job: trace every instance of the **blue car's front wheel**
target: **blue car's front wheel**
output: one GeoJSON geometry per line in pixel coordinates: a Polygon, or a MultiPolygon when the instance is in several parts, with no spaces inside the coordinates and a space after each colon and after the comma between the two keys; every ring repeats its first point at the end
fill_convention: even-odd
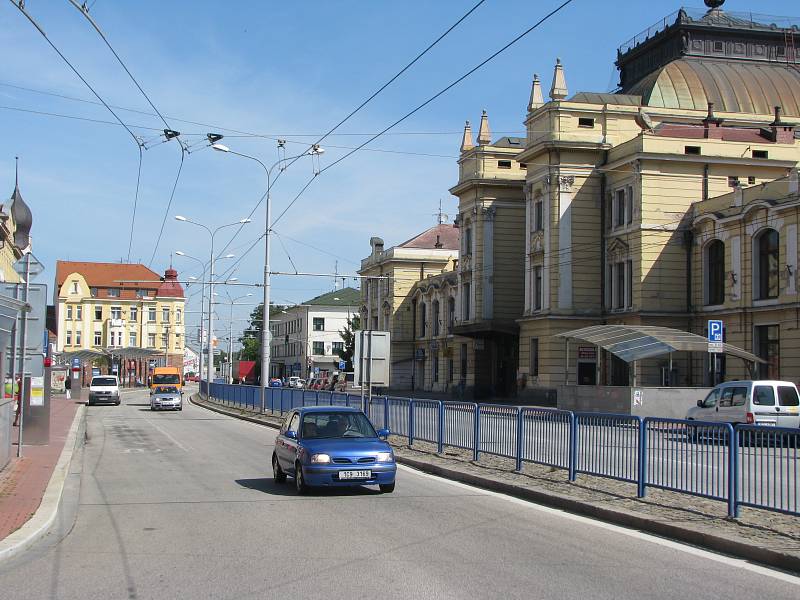
{"type": "Polygon", "coordinates": [[[393,481],[392,483],[386,484],[379,484],[379,488],[382,493],[391,493],[394,491],[395,487],[395,482],[393,481]]]}
{"type": "Polygon", "coordinates": [[[275,483],[284,483],[286,480],[286,475],[281,468],[276,455],[277,454],[273,454],[272,458],[273,476],[275,483]]]}
{"type": "Polygon", "coordinates": [[[309,488],[305,481],[301,465],[298,461],[295,465],[295,485],[297,493],[301,495],[305,495],[309,490],[309,488]]]}

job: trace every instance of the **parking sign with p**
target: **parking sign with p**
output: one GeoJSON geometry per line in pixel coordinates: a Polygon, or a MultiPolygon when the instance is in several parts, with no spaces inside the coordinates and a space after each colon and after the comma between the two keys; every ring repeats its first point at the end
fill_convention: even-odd
{"type": "Polygon", "coordinates": [[[713,343],[714,342],[720,343],[724,341],[723,338],[723,320],[708,320],[708,341],[713,343]]]}

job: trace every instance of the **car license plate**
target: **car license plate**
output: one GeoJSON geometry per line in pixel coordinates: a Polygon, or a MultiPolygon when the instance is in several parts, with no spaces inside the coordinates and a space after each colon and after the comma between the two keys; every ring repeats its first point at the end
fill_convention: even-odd
{"type": "Polygon", "coordinates": [[[371,479],[372,475],[370,470],[351,470],[347,471],[339,471],[339,480],[365,479],[371,479]]]}

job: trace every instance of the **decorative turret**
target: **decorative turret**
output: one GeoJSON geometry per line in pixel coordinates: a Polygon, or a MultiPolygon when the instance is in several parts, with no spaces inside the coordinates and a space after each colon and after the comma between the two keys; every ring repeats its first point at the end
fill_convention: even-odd
{"type": "Polygon", "coordinates": [[[10,210],[14,225],[14,243],[21,251],[26,249],[31,245],[30,234],[32,226],[32,214],[30,209],[23,199],[19,190],[18,181],[18,157],[15,178],[15,188],[11,198],[10,210]]]}
{"type": "Polygon", "coordinates": [[[462,140],[461,147],[461,153],[465,152],[474,148],[474,146],[470,122],[467,120],[465,124],[462,140]]]}
{"type": "Polygon", "coordinates": [[[483,110],[481,118],[479,130],[478,135],[478,145],[482,146],[485,145],[489,145],[491,142],[491,133],[489,127],[488,116],[486,110],[483,110]]]}
{"type": "Polygon", "coordinates": [[[553,100],[562,100],[566,98],[568,94],[568,91],[563,68],[559,57],[557,60],[554,69],[553,79],[549,97],[553,100]]]}
{"type": "Polygon", "coordinates": [[[163,282],[160,286],[156,294],[157,297],[167,297],[184,298],[184,292],[182,287],[178,281],[178,272],[171,267],[166,269],[163,278],[162,277],[163,282]]]}
{"type": "Polygon", "coordinates": [[[532,112],[544,104],[542,89],[538,74],[534,74],[532,84],[528,112],[532,112]]]}

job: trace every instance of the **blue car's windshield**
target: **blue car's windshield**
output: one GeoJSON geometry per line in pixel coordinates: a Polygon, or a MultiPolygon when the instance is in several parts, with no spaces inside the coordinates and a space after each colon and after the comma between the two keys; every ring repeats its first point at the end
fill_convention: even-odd
{"type": "Polygon", "coordinates": [[[303,439],[346,438],[371,438],[378,437],[372,425],[363,413],[349,412],[314,412],[305,414],[303,417],[301,430],[303,439]]]}

